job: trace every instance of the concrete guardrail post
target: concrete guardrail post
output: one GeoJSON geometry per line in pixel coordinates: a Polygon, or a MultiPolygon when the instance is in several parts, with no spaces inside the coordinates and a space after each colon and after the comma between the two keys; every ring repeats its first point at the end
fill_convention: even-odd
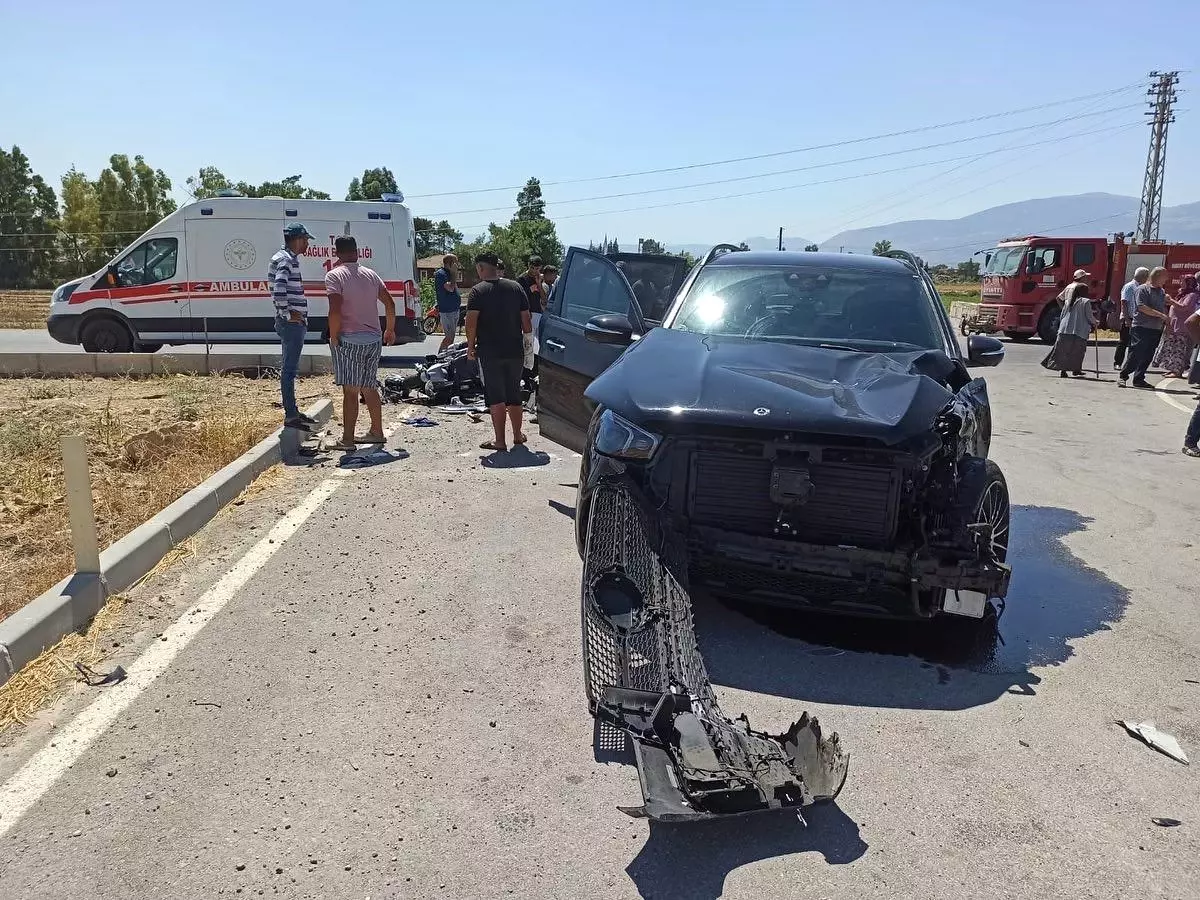
{"type": "Polygon", "coordinates": [[[61,441],[66,497],[77,573],[99,575],[101,571],[99,550],[85,440],[82,435],[63,435],[61,441]]]}

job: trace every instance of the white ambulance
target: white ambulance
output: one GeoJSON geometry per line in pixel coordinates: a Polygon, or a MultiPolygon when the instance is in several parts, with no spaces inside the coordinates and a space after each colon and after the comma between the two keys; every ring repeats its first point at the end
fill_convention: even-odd
{"type": "Polygon", "coordinates": [[[413,220],[400,195],[387,195],[380,201],[291,200],[276,198],[216,197],[190,203],[160,221],[100,271],[57,288],[53,294],[47,326],[52,337],[61,343],[80,344],[89,352],[154,352],[164,344],[276,342],[273,305],[266,279],[270,258],[283,244],[283,228],[291,222],[301,222],[314,237],[301,261],[305,292],[309,299],[308,341],[327,341],[328,309],[323,277],[336,263],[333,241],[342,234],[356,237],[361,262],[378,272],[397,303],[396,343],[422,341],[413,220]]]}

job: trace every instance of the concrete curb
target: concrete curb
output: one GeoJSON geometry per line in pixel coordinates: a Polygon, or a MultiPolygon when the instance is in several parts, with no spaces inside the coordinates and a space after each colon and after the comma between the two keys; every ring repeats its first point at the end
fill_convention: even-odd
{"type": "MultiPolygon", "coordinates": [[[[41,375],[46,376],[84,374],[103,376],[188,374],[192,375],[215,374],[237,369],[278,368],[280,364],[279,354],[216,353],[206,356],[202,354],[88,353],[8,353],[0,353],[0,376],[41,375]]],[[[299,375],[328,374],[333,371],[331,357],[305,353],[300,359],[299,375]]]]}
{"type": "MultiPolygon", "coordinates": [[[[68,634],[85,629],[111,595],[126,590],[154,568],[168,552],[211,520],[222,507],[234,499],[260,474],[275,463],[295,456],[300,444],[300,433],[290,429],[280,429],[107,548],[100,556],[102,574],[74,573],[0,623],[0,685],[68,634]]],[[[324,425],[332,414],[332,401],[324,399],[308,409],[307,413],[324,425]]]]}

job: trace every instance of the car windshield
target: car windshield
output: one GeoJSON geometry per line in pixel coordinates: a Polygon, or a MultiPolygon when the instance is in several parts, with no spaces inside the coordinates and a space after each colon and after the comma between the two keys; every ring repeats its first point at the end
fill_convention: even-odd
{"type": "Polygon", "coordinates": [[[983,274],[1009,276],[1014,274],[1018,271],[1021,262],[1028,248],[1022,245],[1018,246],[994,248],[988,252],[983,274]]]}
{"type": "Polygon", "coordinates": [[[792,342],[816,346],[826,345],[870,351],[945,349],[933,300],[917,277],[908,273],[842,268],[723,266],[708,266],[700,272],[669,326],[674,329],[755,340],[792,342]]]}

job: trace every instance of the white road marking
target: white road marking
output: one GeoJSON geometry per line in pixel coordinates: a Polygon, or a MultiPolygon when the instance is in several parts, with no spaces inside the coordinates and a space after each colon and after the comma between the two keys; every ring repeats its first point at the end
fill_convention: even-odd
{"type": "Polygon", "coordinates": [[[1171,395],[1157,389],[1161,388],[1164,390],[1172,389],[1175,384],[1187,389],[1187,383],[1182,379],[1168,378],[1160,381],[1156,386],[1155,395],[1169,405],[1174,407],[1190,415],[1196,410],[1195,404],[1189,407],[1171,395]]]}
{"type": "Polygon", "coordinates": [[[51,743],[44,747],[6,782],[0,786],[0,838],[13,827],[20,819],[113,723],[122,712],[160,675],[168,668],[178,654],[228,603],[303,524],[344,482],[327,478],[283,518],[187,610],[127,668],[128,678],[121,683],[108,687],[63,728],[56,732],[51,743]]]}

